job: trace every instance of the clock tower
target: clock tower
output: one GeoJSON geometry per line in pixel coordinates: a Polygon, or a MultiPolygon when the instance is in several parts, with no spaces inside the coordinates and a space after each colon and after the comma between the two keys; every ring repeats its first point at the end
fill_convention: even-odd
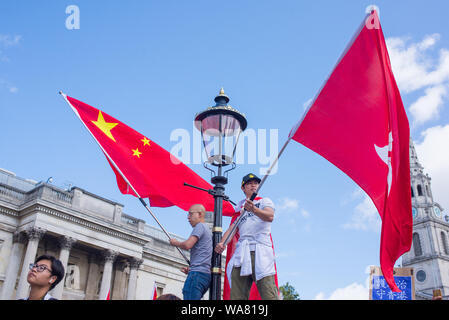
{"type": "Polygon", "coordinates": [[[410,138],[410,159],[413,229],[413,240],[411,250],[402,256],[402,267],[414,267],[416,299],[432,299],[432,294],[434,289],[441,289],[444,298],[449,298],[449,215],[443,213],[443,209],[438,203],[434,201],[431,188],[431,179],[428,174],[424,174],[423,167],[419,162],[412,140],[410,138]]]}

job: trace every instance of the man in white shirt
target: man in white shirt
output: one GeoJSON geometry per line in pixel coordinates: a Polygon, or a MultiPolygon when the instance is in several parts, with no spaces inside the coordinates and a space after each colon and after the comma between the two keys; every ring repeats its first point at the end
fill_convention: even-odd
{"type": "MultiPolygon", "coordinates": [[[[234,253],[228,263],[226,272],[228,276],[231,289],[230,296],[230,300],[248,300],[253,280],[257,286],[260,295],[263,300],[278,300],[278,291],[275,281],[275,262],[274,253],[271,240],[271,224],[274,218],[274,203],[268,198],[255,197],[254,201],[249,200],[251,196],[257,189],[261,180],[255,175],[251,173],[243,177],[241,188],[247,198],[241,201],[236,207],[236,211],[239,211],[243,208],[248,211],[238,227],[239,237],[234,253]]],[[[231,231],[234,224],[233,223],[224,234],[221,242],[216,245],[215,252],[222,253],[225,247],[223,243],[231,231]]]]}

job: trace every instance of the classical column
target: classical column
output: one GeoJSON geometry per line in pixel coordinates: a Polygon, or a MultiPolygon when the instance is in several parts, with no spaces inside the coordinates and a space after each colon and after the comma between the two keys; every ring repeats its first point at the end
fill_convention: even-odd
{"type": "Polygon", "coordinates": [[[127,300],[135,300],[136,291],[137,279],[137,271],[139,267],[142,263],[144,259],[139,259],[133,257],[129,259],[130,272],[128,286],[127,296],[127,300]]]}
{"type": "Polygon", "coordinates": [[[115,273],[114,277],[113,288],[113,294],[111,291],[111,299],[118,300],[122,300],[126,298],[126,289],[127,285],[126,280],[126,275],[125,271],[127,268],[129,264],[126,260],[122,259],[120,260],[116,259],[114,266],[115,273]]]}
{"type": "Polygon", "coordinates": [[[12,299],[12,296],[16,282],[19,270],[19,268],[24,249],[24,245],[26,241],[25,233],[20,233],[16,231],[13,235],[13,244],[9,261],[5,276],[5,279],[2,287],[1,300],[7,300],[12,299]]]}
{"type": "Polygon", "coordinates": [[[62,295],[64,287],[65,280],[65,276],[67,272],[67,267],[70,251],[73,245],[76,241],[76,239],[67,236],[63,236],[58,239],[58,240],[60,247],[59,259],[61,262],[64,268],[64,276],[63,278],[57,286],[52,290],[51,295],[55,298],[59,300],[62,298],[62,295]]]}
{"type": "Polygon", "coordinates": [[[86,288],[85,300],[94,300],[95,297],[97,293],[100,273],[100,264],[102,264],[102,260],[101,262],[100,259],[99,255],[95,253],[91,253],[88,258],[89,264],[88,273],[87,278],[88,276],[86,288]]]}
{"type": "Polygon", "coordinates": [[[106,299],[111,286],[112,271],[113,267],[113,263],[118,254],[119,253],[111,250],[107,250],[103,252],[103,253],[105,260],[103,273],[102,280],[100,288],[99,296],[99,300],[104,300],[106,299]]]}
{"type": "Polygon", "coordinates": [[[39,228],[33,227],[26,230],[25,233],[28,239],[28,243],[23,263],[20,277],[19,282],[17,289],[16,297],[17,299],[24,298],[28,297],[29,285],[27,281],[27,277],[29,270],[29,265],[35,261],[38,246],[39,242],[42,238],[46,231],[46,230],[39,228]]]}

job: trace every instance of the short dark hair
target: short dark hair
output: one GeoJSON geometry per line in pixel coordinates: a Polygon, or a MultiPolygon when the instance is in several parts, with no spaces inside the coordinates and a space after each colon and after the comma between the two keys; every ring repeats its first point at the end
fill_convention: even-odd
{"type": "Polygon", "coordinates": [[[49,290],[51,290],[64,278],[65,274],[65,270],[63,265],[61,261],[50,255],[45,254],[38,257],[35,262],[36,263],[42,260],[47,260],[51,261],[51,267],[52,271],[51,274],[57,277],[55,282],[54,280],[49,290]]]}
{"type": "Polygon", "coordinates": [[[182,300],[179,297],[173,294],[163,294],[156,299],[157,300],[182,300]]]}

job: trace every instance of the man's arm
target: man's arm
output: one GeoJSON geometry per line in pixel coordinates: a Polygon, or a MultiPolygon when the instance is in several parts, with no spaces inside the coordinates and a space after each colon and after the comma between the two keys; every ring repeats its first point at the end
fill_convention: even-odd
{"type": "Polygon", "coordinates": [[[174,238],[170,239],[170,244],[176,247],[178,247],[185,250],[189,250],[197,243],[198,239],[198,237],[192,235],[186,240],[182,242],[175,239],[174,238]]]}
{"type": "Polygon", "coordinates": [[[224,242],[227,238],[233,228],[233,227],[237,220],[235,221],[234,221],[223,235],[222,238],[221,242],[217,244],[215,248],[215,252],[219,253],[220,254],[224,251],[226,247],[224,244],[224,242]]]}
{"type": "Polygon", "coordinates": [[[244,207],[247,211],[252,212],[262,220],[268,222],[272,222],[274,218],[274,209],[270,207],[266,207],[263,209],[257,208],[251,200],[247,199],[244,205],[244,207]]]}

